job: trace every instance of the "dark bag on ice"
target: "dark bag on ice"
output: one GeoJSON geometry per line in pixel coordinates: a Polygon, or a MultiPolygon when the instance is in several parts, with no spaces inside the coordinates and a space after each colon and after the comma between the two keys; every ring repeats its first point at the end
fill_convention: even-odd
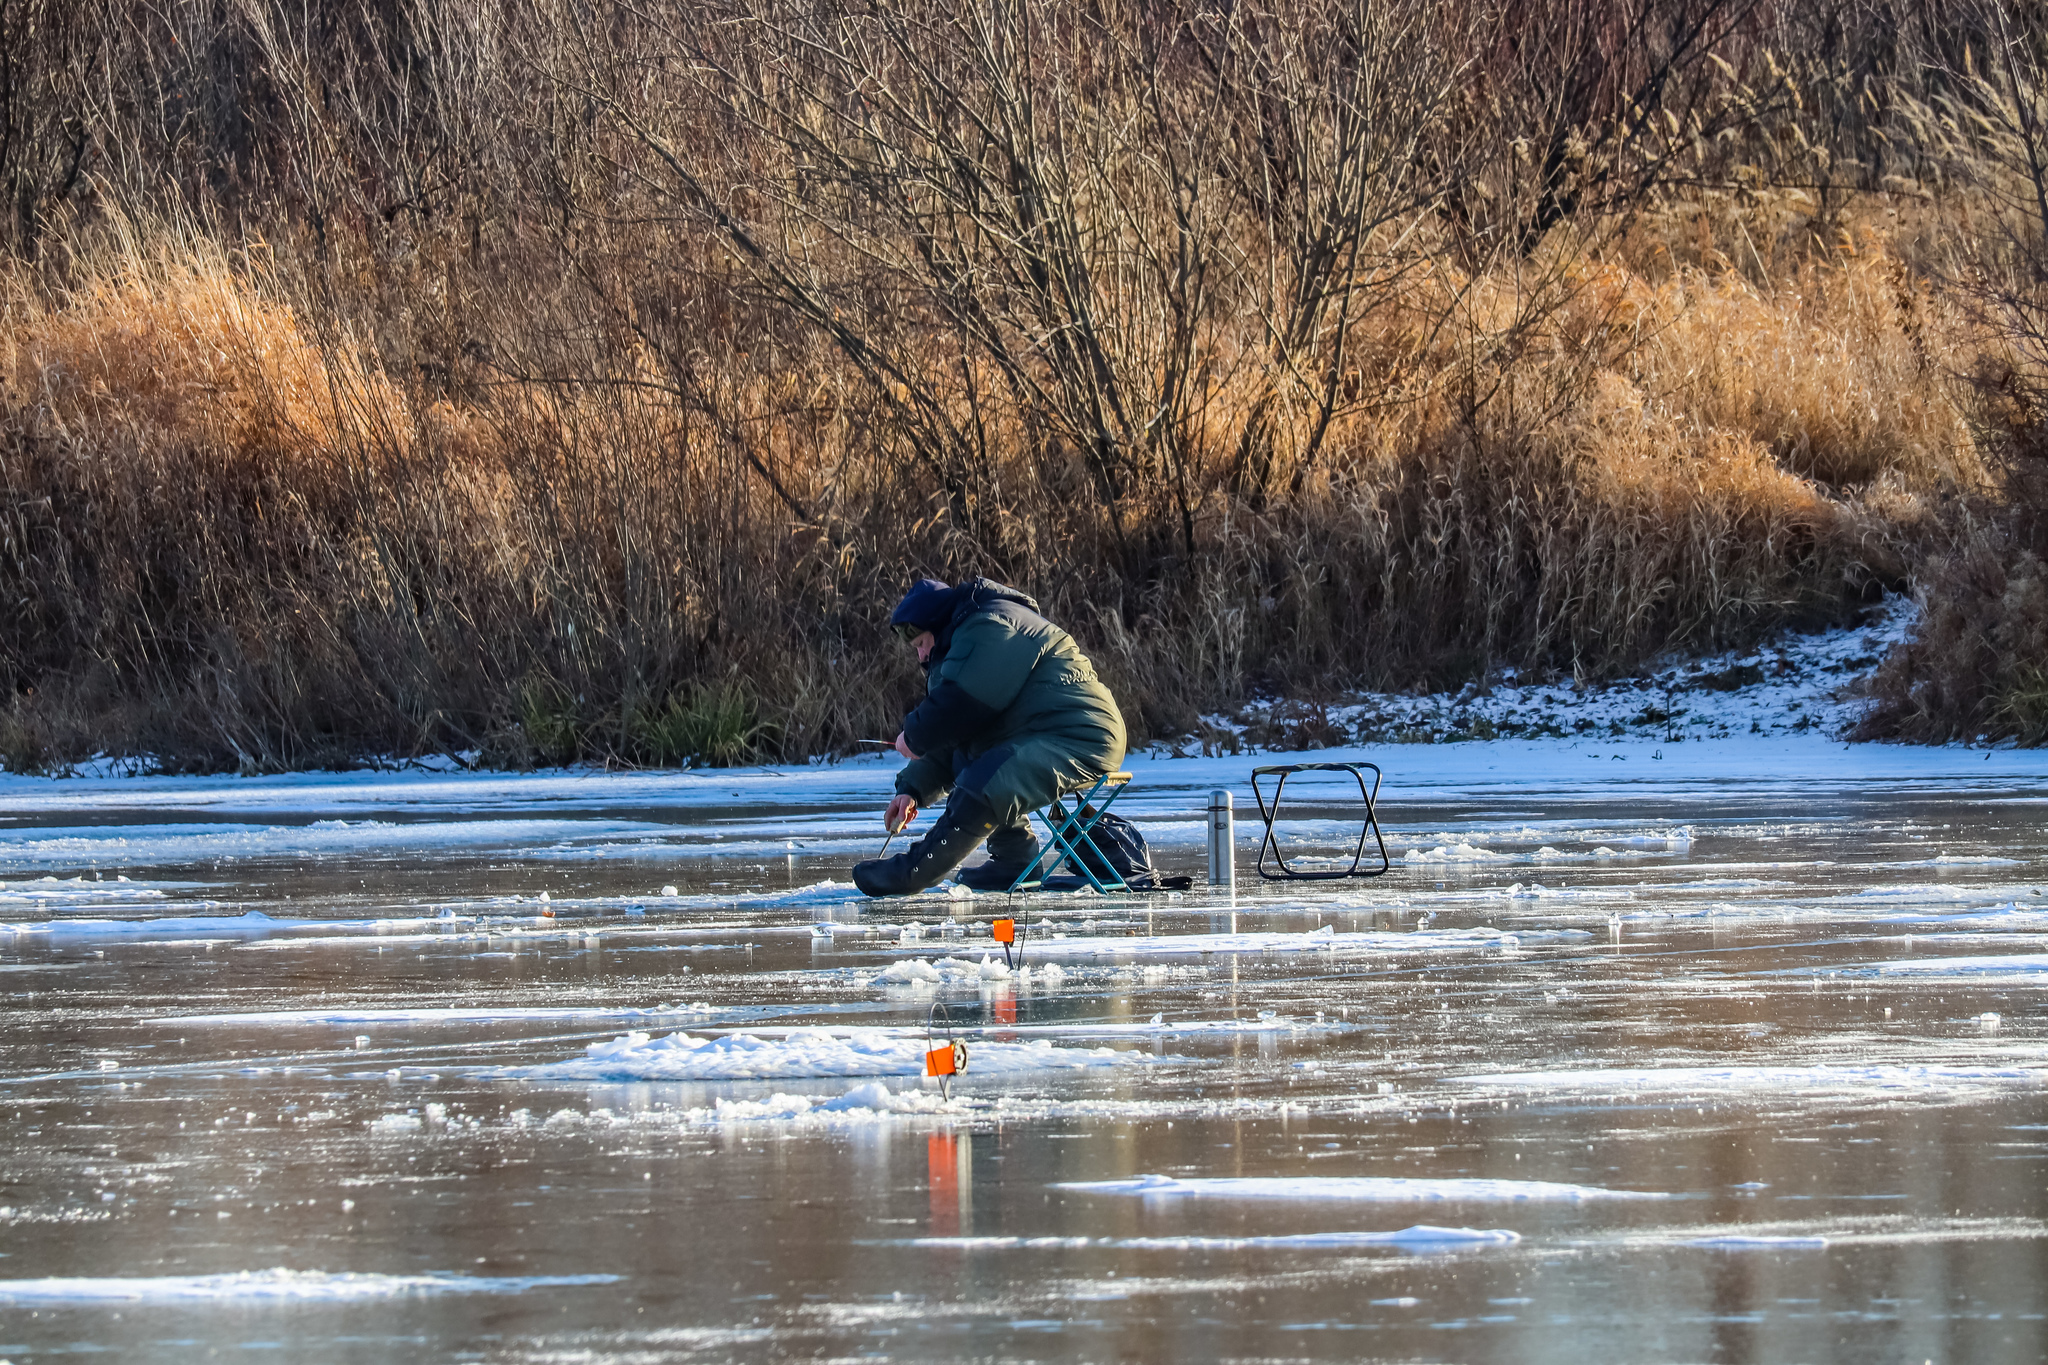
{"type": "MultiPolygon", "coordinates": [[[[1096,816],[1093,807],[1082,806],[1080,819],[1084,823],[1094,818],[1087,835],[1094,848],[1082,843],[1079,857],[1098,880],[1108,884],[1119,878],[1133,890],[1176,890],[1189,888],[1193,880],[1185,876],[1164,876],[1153,866],[1145,839],[1135,824],[1110,812],[1096,816]]],[[[1047,890],[1071,890],[1087,884],[1083,877],[1048,878],[1044,885],[1047,890]]]]}

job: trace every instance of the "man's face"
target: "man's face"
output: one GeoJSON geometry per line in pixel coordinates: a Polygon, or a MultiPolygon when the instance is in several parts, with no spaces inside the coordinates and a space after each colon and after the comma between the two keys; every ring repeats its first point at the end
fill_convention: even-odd
{"type": "Polygon", "coordinates": [[[930,631],[925,631],[915,637],[912,642],[918,661],[922,664],[928,661],[932,650],[935,646],[935,634],[930,631]]]}

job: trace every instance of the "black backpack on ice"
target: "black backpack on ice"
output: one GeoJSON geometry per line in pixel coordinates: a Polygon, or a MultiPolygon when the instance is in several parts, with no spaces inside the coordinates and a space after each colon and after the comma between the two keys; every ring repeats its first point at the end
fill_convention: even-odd
{"type": "MultiPolygon", "coordinates": [[[[1095,818],[1087,833],[1093,849],[1083,843],[1079,858],[1100,882],[1111,883],[1120,878],[1132,890],[1180,890],[1192,886],[1192,878],[1185,876],[1164,876],[1153,866],[1145,839],[1135,823],[1109,812],[1097,817],[1092,807],[1082,806],[1080,818],[1083,823],[1095,818]]],[[[1073,890],[1089,883],[1077,875],[1045,879],[1044,890],[1073,890]]]]}

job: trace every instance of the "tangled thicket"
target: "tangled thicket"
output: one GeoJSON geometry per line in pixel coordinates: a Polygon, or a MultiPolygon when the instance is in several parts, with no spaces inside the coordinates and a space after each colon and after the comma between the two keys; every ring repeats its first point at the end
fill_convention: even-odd
{"type": "Polygon", "coordinates": [[[1259,9],[1002,0],[936,5],[757,0],[608,7],[343,0],[325,4],[0,0],[0,36],[23,55],[0,75],[0,180],[9,188],[0,403],[0,754],[17,770],[116,751],[192,766],[277,767],[472,748],[492,762],[681,762],[831,751],[892,730],[915,674],[879,627],[908,576],[986,574],[1032,590],[1098,659],[1140,735],[1178,733],[1246,695],[1447,684],[1503,667],[1608,674],[1668,649],[1731,646],[1788,624],[1826,624],[1911,583],[1927,598],[1925,641],[1886,664],[1874,734],[2048,736],[2048,576],[2040,567],[2042,213],[2028,207],[2042,23],[1985,0],[1936,8],[1805,0],[1633,0],[1630,5],[1288,0],[1259,9]]]}

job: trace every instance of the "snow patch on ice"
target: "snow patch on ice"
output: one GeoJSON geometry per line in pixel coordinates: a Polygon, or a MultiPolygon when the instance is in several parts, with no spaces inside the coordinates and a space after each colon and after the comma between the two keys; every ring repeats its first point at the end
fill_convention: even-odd
{"type": "Polygon", "coordinates": [[[1808,1249],[1826,1249],[1829,1240],[1823,1236],[1791,1236],[1720,1234],[1686,1239],[1682,1245],[1702,1248],[1739,1250],[1748,1249],[1803,1250],[1808,1249]]]}
{"type": "Polygon", "coordinates": [[[1505,1229],[1480,1229],[1419,1224],[1392,1231],[1349,1231],[1233,1237],[1200,1236],[1196,1235],[1122,1238],[989,1236],[975,1237],[927,1237],[906,1239],[902,1245],[954,1250],[1077,1249],[1090,1246],[1132,1250],[1194,1251],[1383,1246],[1442,1249],[1486,1245],[1511,1245],[1521,1241],[1520,1233],[1505,1229]]]}
{"type": "Polygon", "coordinates": [[[189,890],[200,884],[172,882],[135,882],[126,877],[87,879],[81,874],[61,880],[52,874],[35,879],[0,883],[0,906],[44,907],[58,905],[89,905],[166,900],[170,890],[189,890]]]}
{"type": "Polygon", "coordinates": [[[834,1129],[856,1128],[908,1118],[956,1116],[963,1104],[923,1090],[892,1092],[879,1081],[870,1081],[833,1098],[781,1093],[759,1100],[719,1098],[710,1106],[678,1110],[677,1122],[689,1126],[753,1124],[779,1124],[804,1129],[834,1129]]]}
{"type": "Polygon", "coordinates": [[[468,1007],[365,1009],[313,1009],[163,1016],[153,1022],[169,1024],[274,1025],[453,1024],[479,1022],[533,1021],[556,1022],[579,1021],[623,1021],[711,1016],[723,1012],[711,1004],[700,1003],[646,1007],[468,1007]]]}
{"type": "MultiPolygon", "coordinates": [[[[588,1046],[585,1057],[526,1067],[493,1068],[483,1073],[490,1078],[554,1081],[716,1081],[848,1076],[922,1076],[927,1039],[890,1030],[806,1028],[765,1036],[749,1033],[695,1036],[680,1032],[656,1039],[643,1031],[588,1046]]],[[[1133,1064],[1151,1060],[1144,1054],[1111,1049],[1059,1047],[1044,1041],[1017,1043],[972,1041],[967,1076],[1133,1064]]]]}
{"type": "MultiPolygon", "coordinates": [[[[1305,932],[1194,933],[1177,935],[1069,937],[1035,930],[1027,939],[1026,954],[1038,958],[1109,958],[1330,951],[1338,953],[1396,953],[1513,950],[1527,934],[1484,928],[1456,930],[1420,930],[1404,933],[1382,932],[1339,933],[1332,925],[1305,932]]],[[[1584,939],[1592,936],[1584,930],[1545,931],[1543,937],[1551,939],[1584,939]]]]}
{"type": "Polygon", "coordinates": [[[877,980],[885,985],[933,989],[943,986],[990,981],[1008,981],[1014,976],[1010,966],[985,954],[979,963],[958,958],[927,959],[909,958],[892,965],[880,973],[877,980]]]}
{"type": "Polygon", "coordinates": [[[1334,1177],[1201,1177],[1179,1178],[1153,1174],[1130,1179],[1056,1183],[1055,1188],[1092,1193],[1165,1197],[1406,1202],[1579,1202],[1595,1200],[1647,1200],[1672,1198],[1668,1193],[1622,1190],[1541,1181],[1477,1178],[1334,1177]]]}
{"type": "MultiPolygon", "coordinates": [[[[58,940],[151,937],[169,935],[180,937],[260,937],[274,935],[348,935],[389,942],[402,937],[400,930],[432,927],[437,931],[429,937],[445,937],[449,931],[473,927],[475,920],[446,914],[436,918],[388,918],[341,920],[277,918],[256,910],[237,915],[169,916],[136,920],[100,919],[61,919],[0,923],[0,934],[12,934],[17,940],[43,938],[58,940]]],[[[301,937],[298,942],[331,942],[332,937],[301,937]]]]}
{"type": "Polygon", "coordinates": [[[1892,960],[1876,964],[1875,969],[1882,974],[1925,976],[1946,975],[1969,976],[1996,975],[2035,975],[2048,972],[2048,953],[2013,955],[1954,956],[1892,960]]]}
{"type": "Polygon", "coordinates": [[[394,1274],[307,1271],[280,1269],[186,1276],[68,1277],[0,1280],[0,1303],[35,1304],[282,1302],[347,1302],[410,1295],[447,1294],[514,1294],[537,1288],[615,1284],[622,1277],[606,1274],[507,1277],[466,1275],[453,1272],[394,1274]]]}
{"type": "Polygon", "coordinates": [[[1409,848],[1401,860],[1413,864],[1432,863],[1506,861],[1508,855],[1478,847],[1468,842],[1462,842],[1455,845],[1439,845],[1431,849],[1409,848]]]}

